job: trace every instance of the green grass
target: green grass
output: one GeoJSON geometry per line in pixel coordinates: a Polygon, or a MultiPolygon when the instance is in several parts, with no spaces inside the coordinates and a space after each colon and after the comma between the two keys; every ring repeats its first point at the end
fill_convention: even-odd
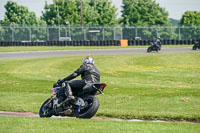
{"type": "MultiPolygon", "coordinates": [[[[127,48],[146,48],[149,46],[131,46],[127,47],[113,46],[48,46],[50,47],[46,46],[33,46],[29,47],[23,46],[18,46],[14,47],[0,47],[0,52],[14,52],[31,51],[42,51],[59,50],[72,50],[89,49],[110,49],[127,48]]],[[[186,47],[192,47],[192,45],[164,45],[161,47],[165,48],[169,48],[186,47]]]]}
{"type": "MultiPolygon", "coordinates": [[[[105,95],[98,96],[101,105],[96,115],[96,116],[115,117],[129,119],[135,118],[144,119],[176,120],[200,121],[200,94],[200,52],[196,52],[192,53],[183,53],[153,54],[115,55],[111,55],[91,56],[95,59],[95,63],[101,73],[101,81],[107,83],[108,86],[105,89],[105,95]]],[[[52,84],[60,78],[63,78],[71,73],[80,66],[83,56],[79,57],[62,57],[50,58],[28,59],[21,59],[11,60],[13,59],[0,60],[0,110],[9,111],[31,112],[38,113],[41,104],[51,95],[50,91],[52,84]]]]}
{"type": "Polygon", "coordinates": [[[198,133],[200,132],[200,128],[199,124],[174,123],[162,123],[142,122],[136,122],[114,121],[96,120],[74,119],[69,118],[65,119],[55,119],[57,118],[51,119],[32,118],[20,117],[6,117],[0,116],[0,128],[2,133],[49,133],[53,132],[60,133],[66,132],[71,133],[198,133]]]}

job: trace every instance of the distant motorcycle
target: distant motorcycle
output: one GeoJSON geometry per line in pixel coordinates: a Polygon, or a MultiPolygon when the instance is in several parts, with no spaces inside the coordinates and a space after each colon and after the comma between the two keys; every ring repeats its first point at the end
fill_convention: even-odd
{"type": "Polygon", "coordinates": [[[161,50],[161,46],[159,46],[159,45],[155,43],[151,43],[151,45],[152,46],[148,47],[147,51],[148,53],[154,51],[158,52],[159,51],[161,50]]]}
{"type": "Polygon", "coordinates": [[[54,115],[57,116],[65,116],[83,118],[89,118],[93,117],[96,113],[99,107],[99,102],[96,96],[94,95],[103,94],[103,91],[106,86],[106,83],[92,84],[90,86],[83,89],[83,91],[79,92],[73,92],[74,97],[75,95],[75,100],[76,101],[72,102],[65,96],[65,91],[64,86],[67,84],[63,83],[62,86],[63,87],[55,87],[51,90],[52,92],[52,96],[43,103],[40,109],[39,114],[40,117],[50,117],[54,115]]]}
{"type": "Polygon", "coordinates": [[[195,40],[194,47],[193,45],[192,50],[200,49],[200,42],[196,41],[195,40]]]}

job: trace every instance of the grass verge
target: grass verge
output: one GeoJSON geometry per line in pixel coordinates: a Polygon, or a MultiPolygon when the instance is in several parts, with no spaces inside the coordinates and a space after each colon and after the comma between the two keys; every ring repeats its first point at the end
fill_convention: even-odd
{"type": "MultiPolygon", "coordinates": [[[[179,53],[157,54],[111,55],[91,56],[95,59],[95,63],[101,73],[101,81],[107,83],[108,85],[105,89],[105,95],[98,96],[101,105],[96,115],[98,116],[115,117],[127,119],[137,118],[142,119],[178,120],[200,121],[200,96],[200,53],[197,52],[193,53],[179,53]]],[[[79,67],[83,57],[61,57],[51,58],[29,59],[18,59],[14,60],[8,59],[4,60],[0,60],[0,110],[9,111],[31,112],[38,113],[40,106],[51,94],[49,90],[57,79],[62,78],[72,73],[75,69],[79,67]]]]}
{"type": "Polygon", "coordinates": [[[73,119],[69,118],[65,119],[43,119],[39,118],[17,117],[12,117],[0,116],[1,121],[0,122],[0,126],[1,132],[6,133],[48,133],[52,132],[61,133],[65,132],[74,133],[103,133],[101,132],[110,133],[122,132],[131,133],[135,132],[138,133],[140,132],[145,133],[178,133],[196,133],[200,132],[200,128],[199,124],[195,124],[175,123],[163,123],[141,122],[135,122],[115,121],[93,120],[77,119],[73,119]]]}

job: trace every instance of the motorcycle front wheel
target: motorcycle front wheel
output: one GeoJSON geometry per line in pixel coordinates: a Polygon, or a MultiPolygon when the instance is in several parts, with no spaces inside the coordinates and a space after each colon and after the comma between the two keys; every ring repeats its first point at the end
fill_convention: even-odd
{"type": "Polygon", "coordinates": [[[150,46],[147,50],[148,54],[149,53],[151,52],[151,48],[150,46]]]}
{"type": "Polygon", "coordinates": [[[92,118],[96,113],[99,107],[99,100],[94,96],[90,96],[86,97],[83,99],[86,105],[85,107],[81,109],[82,108],[78,108],[76,112],[76,117],[79,118],[92,118]]]}
{"type": "Polygon", "coordinates": [[[196,50],[198,48],[195,46],[193,46],[192,50],[196,50]]]}
{"type": "Polygon", "coordinates": [[[53,114],[53,101],[51,100],[50,102],[50,98],[46,100],[42,105],[39,112],[39,116],[42,117],[51,117],[53,114]]]}

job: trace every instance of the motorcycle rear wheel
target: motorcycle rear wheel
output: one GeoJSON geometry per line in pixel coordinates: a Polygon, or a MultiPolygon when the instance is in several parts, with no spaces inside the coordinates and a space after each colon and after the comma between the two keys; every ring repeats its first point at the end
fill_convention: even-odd
{"type": "Polygon", "coordinates": [[[49,102],[50,98],[46,100],[42,105],[39,112],[39,116],[42,117],[51,117],[53,114],[53,105],[52,100],[48,105],[47,103],[49,102]]]}
{"type": "Polygon", "coordinates": [[[79,118],[92,118],[96,113],[99,107],[99,100],[94,96],[90,96],[86,97],[83,99],[86,104],[87,102],[87,106],[82,109],[80,109],[76,110],[76,117],[79,118]]]}

